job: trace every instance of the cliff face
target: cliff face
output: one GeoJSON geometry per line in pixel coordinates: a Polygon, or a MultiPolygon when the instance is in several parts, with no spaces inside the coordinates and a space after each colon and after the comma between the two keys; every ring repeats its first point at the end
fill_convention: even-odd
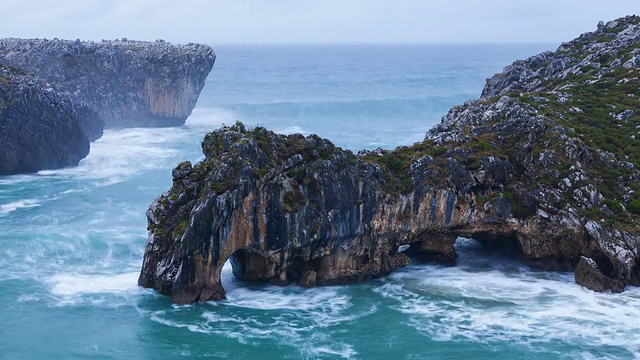
{"type": "Polygon", "coordinates": [[[0,175],[29,172],[75,165],[89,153],[89,139],[86,134],[85,121],[91,115],[87,109],[78,107],[67,97],[59,94],[43,81],[14,69],[0,65],[0,175]]]}
{"type": "MultiPolygon", "coordinates": [[[[160,40],[155,42],[129,41],[105,41],[101,42],[35,39],[10,39],[0,39],[0,62],[37,76],[52,84],[55,89],[98,114],[107,127],[174,126],[183,124],[193,109],[215,61],[215,53],[207,46],[197,44],[173,45],[160,40]]],[[[87,124],[93,138],[98,138],[101,132],[95,124],[87,124]]]]}
{"type": "Polygon", "coordinates": [[[149,237],[139,282],[141,286],[156,288],[181,303],[225,298],[219,275],[224,262],[230,258],[237,278],[312,286],[348,282],[381,276],[415,258],[455,264],[454,242],[457,236],[472,237],[493,248],[509,248],[523,260],[549,268],[576,268],[576,281],[595,290],[621,291],[625,285],[640,285],[640,202],[638,198],[640,151],[635,139],[640,128],[639,78],[640,17],[629,17],[598,26],[598,30],[561,46],[556,53],[546,53],[512,65],[488,81],[481,98],[451,109],[420,143],[391,150],[364,151],[355,155],[315,136],[278,135],[261,128],[246,130],[241,123],[207,134],[203,143],[204,160],[194,166],[183,162],[173,171],[173,187],[153,203],[148,211],[149,237]],[[397,252],[400,245],[410,245],[406,253],[397,252]]]}

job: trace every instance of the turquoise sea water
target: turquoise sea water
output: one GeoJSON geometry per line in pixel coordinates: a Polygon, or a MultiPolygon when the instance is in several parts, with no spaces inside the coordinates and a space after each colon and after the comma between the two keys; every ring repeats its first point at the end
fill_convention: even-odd
{"type": "Polygon", "coordinates": [[[458,240],[459,266],[453,267],[413,264],[384,278],[356,285],[310,289],[238,283],[227,266],[223,272],[228,301],[176,307],[167,298],[135,286],[146,240],[146,209],[153,199],[171,185],[171,169],[180,161],[201,159],[199,143],[206,131],[240,120],[250,126],[261,125],[280,132],[317,133],[348,149],[390,147],[419,141],[451,106],[479,95],[485,79],[515,59],[555,47],[551,45],[477,46],[425,46],[215,47],[219,56],[195,111],[181,128],[108,130],[92,147],[91,153],[78,167],[18,176],[0,177],[0,359],[520,359],[631,359],[640,357],[640,290],[630,289],[622,294],[595,294],[574,284],[572,273],[542,273],[497,254],[486,254],[474,240],[458,240]]]}

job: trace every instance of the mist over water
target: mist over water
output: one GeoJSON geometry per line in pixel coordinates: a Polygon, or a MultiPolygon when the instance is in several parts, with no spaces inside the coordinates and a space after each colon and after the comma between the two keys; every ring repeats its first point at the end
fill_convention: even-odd
{"type": "Polygon", "coordinates": [[[457,267],[417,264],[395,271],[388,277],[356,285],[309,289],[242,283],[233,278],[229,264],[223,270],[223,284],[228,293],[228,301],[187,306],[172,305],[169,299],[136,285],[147,236],[145,211],[152,200],[171,186],[171,169],[182,160],[201,160],[200,142],[206,132],[241,119],[248,126],[262,125],[279,132],[316,133],[347,149],[393,147],[418,141],[454,105],[479,95],[484,79],[514,60],[551,48],[547,46],[515,46],[327,47],[217,47],[218,60],[196,108],[184,127],[177,128],[108,130],[78,167],[0,178],[0,359],[249,359],[425,359],[473,358],[488,359],[628,359],[640,357],[640,291],[632,287],[622,294],[596,294],[574,284],[572,273],[537,271],[500,254],[488,253],[473,240],[459,239],[456,245],[459,259],[457,267]]]}

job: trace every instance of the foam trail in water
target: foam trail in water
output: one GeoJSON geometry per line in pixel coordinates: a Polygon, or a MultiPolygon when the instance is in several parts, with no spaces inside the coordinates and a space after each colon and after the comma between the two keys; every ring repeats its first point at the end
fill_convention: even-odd
{"type": "Polygon", "coordinates": [[[117,294],[137,292],[141,290],[137,285],[138,272],[127,272],[129,273],[113,274],[83,275],[69,274],[59,274],[51,277],[50,281],[53,285],[50,292],[54,295],[67,297],[86,294],[117,294]]]}
{"type": "Polygon", "coordinates": [[[377,311],[376,306],[363,310],[353,311],[351,298],[343,293],[339,287],[330,288],[304,289],[293,286],[283,288],[275,286],[243,284],[233,277],[231,265],[228,261],[222,269],[222,281],[227,293],[227,301],[211,303],[206,307],[174,306],[172,311],[157,311],[150,314],[152,320],[167,326],[186,329],[197,333],[214,334],[235,340],[242,344],[256,344],[261,342],[278,343],[284,346],[292,346],[304,357],[316,358],[329,357],[351,358],[358,354],[351,345],[346,343],[332,332],[333,326],[338,328],[344,323],[348,323],[377,311]],[[194,321],[192,316],[179,315],[184,312],[191,314],[201,311],[199,320],[194,321]]]}
{"type": "MultiPolygon", "coordinates": [[[[187,145],[191,151],[192,143],[197,144],[208,130],[219,127],[223,120],[230,116],[226,111],[218,109],[196,110],[184,126],[169,128],[138,128],[111,130],[105,130],[103,137],[91,144],[91,150],[89,155],[79,163],[77,167],[57,170],[41,171],[41,175],[69,176],[81,179],[97,179],[102,180],[99,184],[103,186],[112,185],[123,181],[130,176],[151,170],[162,168],[171,168],[179,158],[182,153],[181,149],[183,145],[187,145]]],[[[197,145],[192,148],[197,149],[197,145]]]]}
{"type": "Polygon", "coordinates": [[[559,340],[577,346],[612,346],[625,349],[640,357],[640,337],[633,335],[640,333],[640,289],[632,288],[622,294],[596,293],[574,284],[572,273],[538,272],[509,260],[472,252],[473,246],[457,246],[460,265],[455,267],[446,267],[423,265],[410,267],[406,270],[391,275],[388,282],[376,290],[379,294],[396,301],[395,309],[410,316],[411,326],[433,339],[441,341],[466,340],[481,343],[493,343],[508,342],[532,345],[559,340]]]}
{"type": "Polygon", "coordinates": [[[231,111],[219,108],[209,108],[197,107],[192,113],[185,123],[186,128],[189,129],[210,131],[225,125],[233,125],[237,119],[231,111]]]}
{"type": "Polygon", "coordinates": [[[22,208],[36,207],[40,205],[37,200],[33,199],[24,199],[5,204],[0,204],[0,215],[7,214],[22,208]]]}

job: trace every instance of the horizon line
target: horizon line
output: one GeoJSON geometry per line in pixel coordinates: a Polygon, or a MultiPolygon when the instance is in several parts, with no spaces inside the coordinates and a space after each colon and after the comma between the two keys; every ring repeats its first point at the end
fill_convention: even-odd
{"type": "Polygon", "coordinates": [[[535,41],[531,42],[311,42],[307,43],[299,42],[230,42],[198,42],[207,45],[226,46],[420,46],[459,45],[463,46],[486,45],[553,45],[558,46],[563,43],[554,41],[544,42],[535,41]]]}

